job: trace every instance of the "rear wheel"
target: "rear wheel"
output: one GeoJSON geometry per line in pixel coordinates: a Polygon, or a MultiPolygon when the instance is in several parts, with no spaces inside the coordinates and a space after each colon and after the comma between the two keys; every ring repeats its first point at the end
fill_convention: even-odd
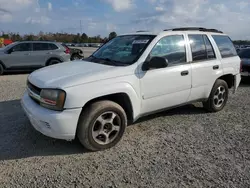
{"type": "Polygon", "coordinates": [[[57,59],[53,59],[51,60],[47,63],[47,67],[48,66],[60,63],[61,61],[57,59]]]}
{"type": "Polygon", "coordinates": [[[220,80],[220,79],[216,81],[214,85],[208,100],[207,101],[203,103],[204,108],[210,112],[217,112],[222,110],[226,104],[228,99],[228,96],[229,92],[227,83],[223,80],[220,80]]]}
{"type": "Polygon", "coordinates": [[[0,75],[3,75],[4,71],[4,69],[3,65],[0,64],[0,75]]]}
{"type": "Polygon", "coordinates": [[[116,103],[109,101],[99,101],[89,105],[83,112],[80,118],[77,131],[77,136],[82,145],[86,148],[92,151],[104,150],[112,147],[116,145],[121,139],[125,131],[127,124],[127,119],[126,114],[122,107],[116,103]]]}

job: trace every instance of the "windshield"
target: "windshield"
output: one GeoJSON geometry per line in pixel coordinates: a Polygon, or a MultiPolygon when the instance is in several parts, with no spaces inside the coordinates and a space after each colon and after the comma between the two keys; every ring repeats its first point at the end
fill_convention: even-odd
{"type": "Polygon", "coordinates": [[[97,51],[93,53],[92,57],[96,58],[94,59],[99,59],[116,62],[121,64],[130,65],[134,63],[140,56],[155,36],[153,35],[126,35],[124,36],[119,36],[111,40],[98,49],[97,51]]]}

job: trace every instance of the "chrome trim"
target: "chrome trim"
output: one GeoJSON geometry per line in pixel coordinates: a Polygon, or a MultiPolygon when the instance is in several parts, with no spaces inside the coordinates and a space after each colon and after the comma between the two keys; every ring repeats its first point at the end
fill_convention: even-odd
{"type": "Polygon", "coordinates": [[[28,93],[31,98],[33,98],[38,101],[41,102],[41,98],[40,95],[39,95],[35,93],[28,87],[27,86],[28,93]]]}

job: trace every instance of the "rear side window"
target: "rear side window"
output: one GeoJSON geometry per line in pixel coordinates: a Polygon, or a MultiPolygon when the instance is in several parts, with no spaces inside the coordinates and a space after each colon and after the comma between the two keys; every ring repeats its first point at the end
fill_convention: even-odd
{"type": "Polygon", "coordinates": [[[33,43],[33,49],[34,51],[38,51],[49,50],[49,48],[48,43],[33,43]]]}
{"type": "Polygon", "coordinates": [[[211,44],[211,43],[206,35],[203,35],[196,34],[192,35],[188,35],[192,53],[193,61],[201,61],[205,60],[214,59],[215,57],[214,49],[213,48],[211,44]]]}
{"type": "Polygon", "coordinates": [[[50,43],[49,46],[49,50],[55,50],[59,48],[54,44],[50,43]]]}
{"type": "Polygon", "coordinates": [[[214,50],[210,41],[206,35],[203,35],[203,36],[205,43],[207,54],[207,59],[212,59],[216,58],[214,50]]]}
{"type": "Polygon", "coordinates": [[[222,58],[233,57],[233,56],[237,56],[237,52],[234,45],[233,44],[231,40],[228,36],[216,35],[212,35],[212,36],[216,43],[218,47],[221,54],[222,58]]]}
{"type": "Polygon", "coordinates": [[[245,58],[250,59],[250,49],[242,49],[244,50],[240,50],[238,54],[240,58],[245,58]]]}

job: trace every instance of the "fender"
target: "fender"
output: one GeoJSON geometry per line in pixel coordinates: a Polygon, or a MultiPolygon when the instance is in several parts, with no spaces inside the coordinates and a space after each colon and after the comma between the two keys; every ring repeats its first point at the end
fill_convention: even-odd
{"type": "Polygon", "coordinates": [[[122,93],[123,93],[127,94],[131,102],[131,103],[133,110],[133,117],[136,118],[140,113],[141,102],[140,97],[136,91],[130,83],[126,82],[119,82],[111,84],[110,83],[102,84],[99,82],[92,82],[92,83],[70,87],[65,89],[67,95],[65,103],[65,108],[83,108],[88,101],[101,97],[113,94],[122,93]]]}

